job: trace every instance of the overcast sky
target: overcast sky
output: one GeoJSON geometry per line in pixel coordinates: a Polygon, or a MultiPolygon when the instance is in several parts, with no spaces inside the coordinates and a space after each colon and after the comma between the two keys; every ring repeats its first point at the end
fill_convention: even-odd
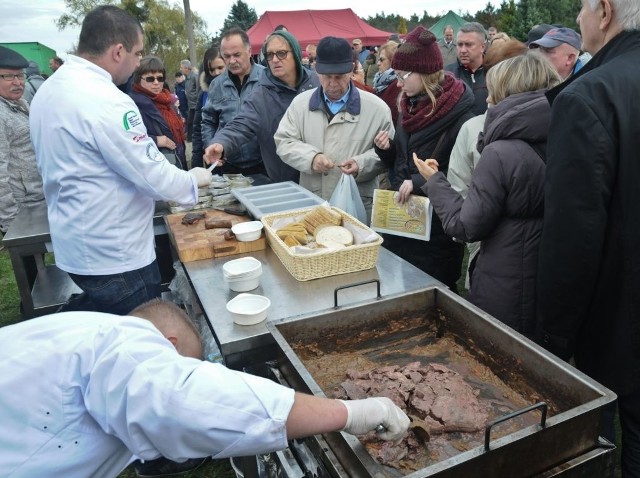
{"type": "MultiPolygon", "coordinates": [[[[38,42],[56,50],[59,56],[66,60],[67,53],[77,41],[79,30],[69,28],[59,32],[53,22],[65,12],[64,0],[0,0],[0,16],[2,23],[0,38],[1,42],[38,42]]],[[[365,19],[378,13],[396,14],[408,17],[415,13],[420,17],[425,9],[430,15],[443,14],[452,8],[456,13],[468,11],[472,14],[486,6],[488,0],[404,0],[393,6],[382,7],[382,2],[367,0],[325,0],[319,1],[295,0],[244,0],[248,5],[255,10],[259,17],[266,10],[336,9],[343,8],[351,8],[359,16],[365,19]]],[[[236,0],[190,0],[191,9],[203,18],[208,23],[208,33],[214,35],[220,30],[226,17],[236,0]]],[[[169,2],[183,6],[182,0],[169,0],[169,2]]],[[[500,4],[500,0],[490,0],[497,9],[500,4]]]]}

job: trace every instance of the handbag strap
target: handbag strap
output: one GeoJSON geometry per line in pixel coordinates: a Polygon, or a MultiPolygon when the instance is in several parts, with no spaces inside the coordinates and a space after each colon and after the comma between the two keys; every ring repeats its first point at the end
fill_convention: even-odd
{"type": "Polygon", "coordinates": [[[450,129],[446,129],[441,135],[438,140],[434,149],[431,155],[432,160],[433,159],[437,159],[437,153],[439,153],[442,146],[448,134],[449,130],[450,129]]]}

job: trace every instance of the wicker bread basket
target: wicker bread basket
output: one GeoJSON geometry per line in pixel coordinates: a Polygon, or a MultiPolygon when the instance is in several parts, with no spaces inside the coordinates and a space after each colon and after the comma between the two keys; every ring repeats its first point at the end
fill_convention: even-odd
{"type": "Polygon", "coordinates": [[[342,249],[328,251],[324,253],[312,254],[296,253],[278,237],[272,225],[278,218],[301,216],[313,209],[313,207],[305,208],[264,215],[261,219],[266,233],[267,241],[288,271],[299,281],[306,281],[319,278],[369,269],[375,267],[383,239],[372,230],[349,214],[335,207],[330,208],[342,215],[343,225],[347,223],[355,227],[363,229],[367,232],[378,236],[376,241],[368,243],[348,246],[342,249]]]}

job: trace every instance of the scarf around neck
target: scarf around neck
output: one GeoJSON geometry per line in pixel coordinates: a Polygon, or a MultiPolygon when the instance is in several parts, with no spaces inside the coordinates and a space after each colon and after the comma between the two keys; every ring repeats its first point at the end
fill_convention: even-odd
{"type": "Polygon", "coordinates": [[[408,97],[403,93],[400,103],[400,108],[402,115],[401,125],[407,132],[412,133],[422,129],[447,115],[456,105],[464,93],[464,83],[460,80],[456,79],[453,75],[446,73],[444,82],[441,84],[443,91],[437,98],[434,106],[428,95],[422,95],[418,97],[408,97]]]}
{"type": "Polygon", "coordinates": [[[163,117],[172,134],[172,139],[176,144],[184,144],[184,128],[182,120],[175,109],[174,104],[174,100],[171,95],[171,93],[168,89],[164,89],[159,93],[155,95],[134,82],[133,86],[133,90],[150,98],[163,117]]]}
{"type": "Polygon", "coordinates": [[[378,94],[385,90],[385,89],[397,79],[396,71],[390,68],[385,71],[381,73],[377,72],[374,77],[373,87],[378,94]]]}

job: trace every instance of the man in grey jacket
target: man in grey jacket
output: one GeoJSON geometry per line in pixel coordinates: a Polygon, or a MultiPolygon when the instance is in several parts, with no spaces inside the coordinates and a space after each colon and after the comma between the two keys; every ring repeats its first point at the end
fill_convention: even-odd
{"type": "MultiPolygon", "coordinates": [[[[210,85],[206,104],[202,111],[202,132],[203,144],[208,146],[212,141],[215,134],[236,117],[242,104],[250,94],[258,83],[264,72],[265,68],[261,65],[254,63],[251,58],[251,48],[250,41],[245,31],[239,28],[231,28],[222,35],[220,46],[220,52],[226,66],[225,71],[213,80],[210,85]]],[[[267,174],[260,153],[260,146],[255,135],[250,139],[245,141],[239,149],[225,158],[225,162],[221,169],[222,173],[241,174],[267,174]]]]}
{"type": "Polygon", "coordinates": [[[22,70],[30,65],[24,57],[10,49],[0,46],[0,231],[5,234],[21,206],[43,202],[44,197],[42,180],[36,166],[35,154],[30,140],[29,119],[29,108],[27,102],[22,98],[25,87],[26,74],[22,70]]]}
{"type": "Polygon", "coordinates": [[[443,64],[446,66],[453,63],[457,62],[457,50],[456,43],[454,40],[454,29],[452,25],[446,25],[443,30],[443,38],[437,42],[440,49],[443,59],[443,64]]]}
{"type": "Polygon", "coordinates": [[[181,71],[185,76],[185,92],[188,105],[187,128],[187,141],[192,141],[193,122],[195,114],[195,110],[197,105],[198,87],[198,77],[197,73],[193,71],[190,60],[181,60],[180,67],[181,71]]]}

